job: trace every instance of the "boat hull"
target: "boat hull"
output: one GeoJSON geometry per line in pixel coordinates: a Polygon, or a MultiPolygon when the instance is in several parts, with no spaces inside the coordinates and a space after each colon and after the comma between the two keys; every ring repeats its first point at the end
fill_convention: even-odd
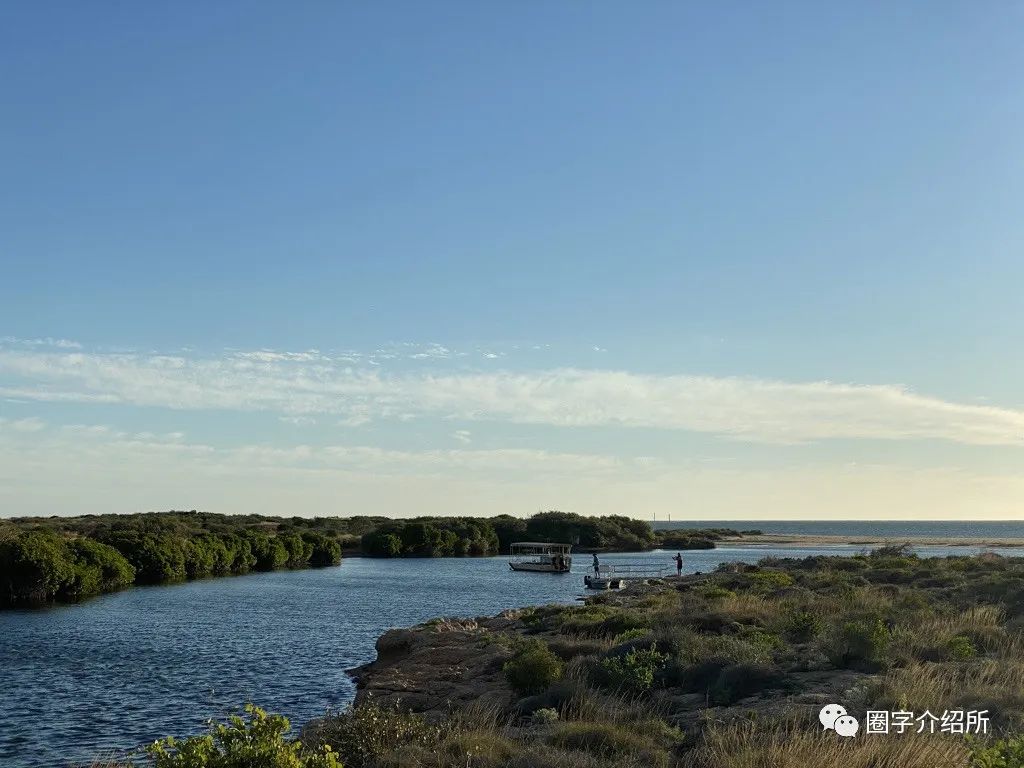
{"type": "Polygon", "coordinates": [[[541,563],[520,562],[522,563],[510,563],[510,568],[515,571],[519,571],[545,573],[569,573],[569,568],[560,569],[556,569],[553,565],[541,563]]]}

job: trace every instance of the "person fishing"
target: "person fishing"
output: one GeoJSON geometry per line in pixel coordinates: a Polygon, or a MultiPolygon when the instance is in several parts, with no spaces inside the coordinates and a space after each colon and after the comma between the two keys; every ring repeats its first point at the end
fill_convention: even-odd
{"type": "Polygon", "coordinates": [[[683,561],[681,555],[682,554],[678,552],[672,559],[675,561],[677,573],[677,577],[681,577],[682,573],[683,561]]]}
{"type": "Polygon", "coordinates": [[[592,558],[593,556],[593,567],[595,574],[599,574],[599,561],[597,553],[593,553],[592,558]]]}

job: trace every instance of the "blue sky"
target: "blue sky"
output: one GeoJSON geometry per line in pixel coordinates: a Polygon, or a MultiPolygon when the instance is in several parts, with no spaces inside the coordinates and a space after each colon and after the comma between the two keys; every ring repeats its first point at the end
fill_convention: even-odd
{"type": "Polygon", "coordinates": [[[682,517],[1014,517],[1024,505],[1024,312],[1023,308],[1024,101],[1019,88],[1021,8],[1012,4],[384,3],[224,3],[215,6],[48,3],[7,8],[0,31],[0,168],[0,514],[183,508],[311,514],[528,513],[540,508],[682,517]]]}

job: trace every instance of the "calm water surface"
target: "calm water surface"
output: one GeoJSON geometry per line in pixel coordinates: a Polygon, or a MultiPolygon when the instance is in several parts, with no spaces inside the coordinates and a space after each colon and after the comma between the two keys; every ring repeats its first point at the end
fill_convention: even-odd
{"type": "MultiPolygon", "coordinates": [[[[441,615],[467,616],[492,615],[506,608],[553,602],[572,602],[583,594],[582,577],[590,562],[589,556],[577,556],[572,575],[511,573],[503,558],[416,560],[348,559],[336,568],[250,575],[162,587],[136,588],[74,605],[41,610],[0,612],[0,765],[12,768],[48,768],[128,750],[167,734],[187,735],[202,731],[205,720],[238,710],[247,700],[289,716],[295,726],[350,701],[355,689],[344,670],[374,659],[374,641],[385,630],[417,623],[441,615]]],[[[754,562],[767,555],[851,554],[860,547],[837,546],[809,548],[722,547],[712,551],[683,553],[687,572],[708,571],[724,560],[754,562]]],[[[602,555],[602,562],[641,561],[671,565],[669,553],[602,555]]],[[[918,550],[930,556],[974,550],[931,547],[918,550]]]]}

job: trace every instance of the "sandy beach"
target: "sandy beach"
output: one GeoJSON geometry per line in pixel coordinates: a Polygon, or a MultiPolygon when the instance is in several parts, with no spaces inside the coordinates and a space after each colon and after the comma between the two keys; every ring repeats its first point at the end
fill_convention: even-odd
{"type": "Polygon", "coordinates": [[[718,545],[728,545],[732,544],[776,546],[785,545],[811,546],[850,545],[862,545],[868,547],[905,543],[922,546],[976,546],[992,548],[1024,547],[1024,538],[1018,537],[1003,538],[985,537],[976,538],[911,536],[905,537],[781,534],[759,534],[742,536],[721,541],[718,545]]]}

